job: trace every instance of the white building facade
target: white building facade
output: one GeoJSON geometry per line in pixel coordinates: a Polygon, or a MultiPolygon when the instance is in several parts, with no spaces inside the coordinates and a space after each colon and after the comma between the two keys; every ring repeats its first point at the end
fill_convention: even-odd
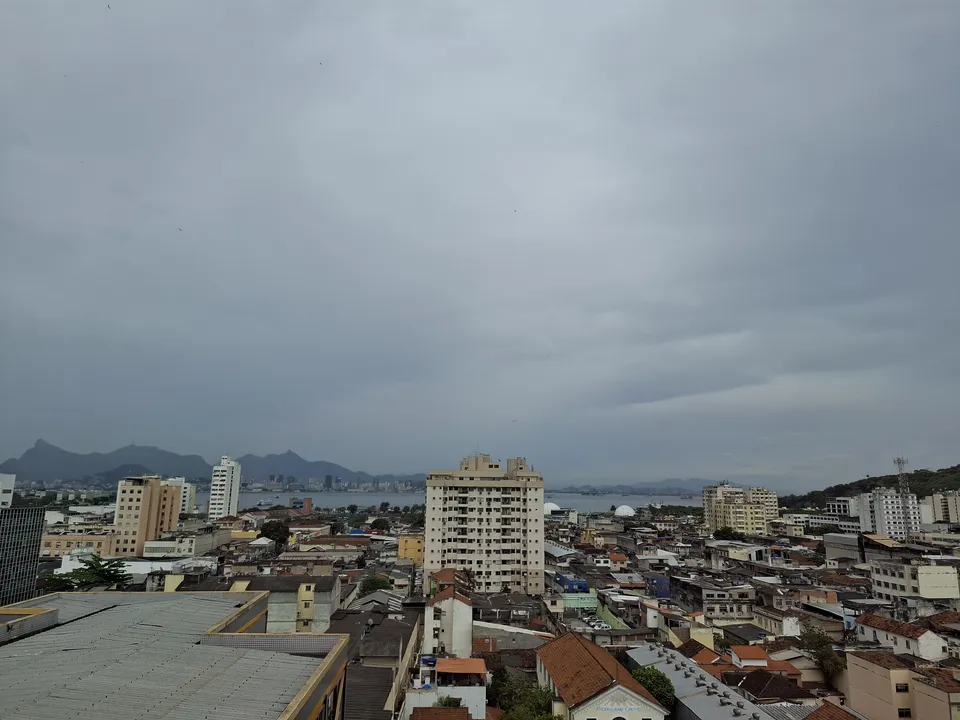
{"type": "Polygon", "coordinates": [[[239,463],[227,456],[223,456],[219,465],[213,467],[209,504],[208,519],[214,520],[227,516],[234,516],[238,513],[239,495],[241,480],[241,467],[239,463]]]}
{"type": "Polygon", "coordinates": [[[16,476],[12,474],[6,474],[0,473],[0,509],[12,507],[12,500],[16,476]]]}
{"type": "Polygon", "coordinates": [[[899,540],[906,540],[909,534],[919,532],[921,521],[920,506],[915,493],[902,494],[892,488],[877,488],[871,493],[860,494],[859,501],[861,532],[873,533],[899,540]]]}
{"type": "Polygon", "coordinates": [[[426,521],[423,575],[426,579],[434,572],[449,567],[467,570],[472,576],[475,591],[485,593],[508,591],[527,594],[542,594],[544,586],[544,486],[543,477],[523,458],[508,459],[506,470],[488,455],[477,454],[464,459],[457,470],[432,471],[426,480],[426,521]]]}
{"type": "Polygon", "coordinates": [[[763,487],[741,488],[722,483],[715,486],[707,486],[702,489],[702,502],[704,510],[704,521],[711,533],[725,527],[747,534],[765,534],[767,522],[779,519],[778,495],[774,492],[763,487]]]}

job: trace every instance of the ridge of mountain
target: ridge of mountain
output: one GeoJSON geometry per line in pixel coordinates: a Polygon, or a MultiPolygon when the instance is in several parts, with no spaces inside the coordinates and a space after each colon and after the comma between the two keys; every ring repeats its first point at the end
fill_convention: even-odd
{"type": "MultiPolygon", "coordinates": [[[[167,476],[182,476],[192,479],[210,479],[213,466],[199,455],[182,455],[156,447],[132,444],[107,453],[96,452],[84,454],[65,450],[39,438],[34,445],[17,458],[11,458],[0,464],[0,473],[13,473],[23,480],[41,482],[60,480],[77,480],[94,477],[114,479],[125,468],[138,468],[147,472],[167,476]]],[[[325,461],[308,461],[289,449],[286,453],[261,456],[249,454],[238,458],[245,479],[265,480],[272,474],[290,475],[302,480],[310,478],[321,478],[329,474],[347,481],[354,480],[371,481],[378,476],[382,482],[423,482],[425,474],[375,476],[325,461]]]]}

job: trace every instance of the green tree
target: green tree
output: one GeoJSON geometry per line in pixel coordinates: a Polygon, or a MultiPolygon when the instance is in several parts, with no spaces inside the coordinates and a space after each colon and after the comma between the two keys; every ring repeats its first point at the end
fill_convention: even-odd
{"type": "Polygon", "coordinates": [[[612,504],[610,507],[609,512],[615,512],[616,508],[616,505],[612,504]]]}
{"type": "Polygon", "coordinates": [[[401,511],[403,514],[407,514],[409,513],[411,509],[410,506],[404,506],[401,511]]]}
{"type": "Polygon", "coordinates": [[[129,583],[132,578],[126,571],[126,564],[121,558],[105,559],[96,554],[89,558],[81,561],[81,567],[70,573],[79,584],[111,584],[124,585],[129,583]]]}
{"type": "Polygon", "coordinates": [[[361,582],[359,590],[359,596],[363,597],[376,591],[381,590],[389,590],[392,586],[389,580],[379,577],[366,577],[361,582]]]}
{"type": "Polygon", "coordinates": [[[399,514],[402,512],[400,507],[398,506],[394,506],[391,511],[392,514],[399,514]]]}
{"type": "Polygon", "coordinates": [[[290,534],[290,528],[287,520],[271,520],[265,522],[261,528],[258,537],[265,537],[274,541],[278,552],[282,550],[288,542],[290,534]]]}
{"type": "Polygon", "coordinates": [[[649,691],[660,704],[669,712],[673,711],[675,696],[674,686],[668,676],[660,670],[652,666],[646,666],[635,669],[631,675],[645,688],[649,691]]]}
{"type": "Polygon", "coordinates": [[[347,508],[348,512],[352,515],[356,514],[357,512],[358,506],[355,504],[351,504],[347,506],[347,508]]]}
{"type": "Polygon", "coordinates": [[[461,707],[462,699],[458,697],[446,696],[440,696],[434,706],[434,707],[451,708],[461,707]]]}
{"type": "Polygon", "coordinates": [[[71,573],[65,573],[63,574],[55,574],[47,576],[44,581],[44,589],[46,593],[65,592],[76,590],[77,584],[71,573]]]}
{"type": "Polygon", "coordinates": [[[332,535],[338,535],[343,534],[346,528],[345,524],[341,521],[338,520],[331,523],[330,525],[332,535]]]}
{"type": "Polygon", "coordinates": [[[357,569],[361,569],[365,568],[367,564],[366,560],[364,556],[359,556],[356,562],[357,569]]]}
{"type": "Polygon", "coordinates": [[[845,661],[839,656],[834,648],[832,640],[821,630],[805,623],[799,638],[799,644],[800,648],[810,653],[810,657],[824,674],[825,678],[828,682],[835,675],[842,671],[846,666],[845,661]]]}
{"type": "Polygon", "coordinates": [[[386,512],[390,509],[390,504],[387,500],[383,502],[382,501],[379,508],[380,512],[386,512]]]}
{"type": "Polygon", "coordinates": [[[378,518],[371,523],[371,529],[383,532],[389,532],[390,528],[390,524],[389,521],[383,518],[378,518]]]}
{"type": "Polygon", "coordinates": [[[721,527],[713,533],[715,539],[738,541],[742,541],[746,538],[744,534],[736,531],[729,527],[721,527]]]}
{"type": "Polygon", "coordinates": [[[719,635],[714,635],[714,650],[720,653],[725,653],[729,651],[732,645],[731,641],[727,637],[719,635]]]}

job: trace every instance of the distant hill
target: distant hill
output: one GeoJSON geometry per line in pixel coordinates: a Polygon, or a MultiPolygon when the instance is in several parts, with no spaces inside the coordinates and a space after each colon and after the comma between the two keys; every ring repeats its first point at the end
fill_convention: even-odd
{"type": "MultiPolygon", "coordinates": [[[[212,471],[212,465],[199,455],[181,455],[152,446],[130,445],[108,453],[81,454],[68,451],[40,439],[18,458],[12,458],[0,464],[0,473],[13,473],[23,480],[46,482],[57,480],[78,480],[86,478],[99,478],[105,483],[113,483],[123,477],[150,474],[209,479],[212,471]]],[[[333,475],[345,480],[373,481],[373,475],[324,461],[308,461],[288,449],[286,453],[263,456],[245,455],[239,458],[245,480],[265,480],[272,474],[290,475],[302,480],[333,475]]],[[[424,484],[425,474],[376,476],[384,483],[394,481],[424,484]]]]}
{"type": "Polygon", "coordinates": [[[123,466],[141,466],[156,474],[189,477],[210,477],[212,467],[199,455],[181,455],[150,446],[130,445],[108,453],[95,453],[83,454],[67,451],[40,439],[19,458],[7,460],[0,465],[0,472],[17,474],[21,479],[34,481],[71,480],[100,475],[123,466]]]}
{"type": "Polygon", "coordinates": [[[554,492],[596,492],[627,495],[667,495],[700,494],[703,487],[716,484],[716,481],[699,478],[690,478],[682,479],[672,478],[654,482],[640,482],[629,484],[603,485],[589,485],[569,486],[556,490],[550,489],[554,492]]]}
{"type": "Polygon", "coordinates": [[[403,475],[381,475],[375,476],[365,472],[352,470],[334,463],[323,461],[308,461],[291,450],[281,454],[270,454],[265,456],[245,455],[236,459],[241,465],[244,478],[266,480],[272,473],[295,477],[301,480],[309,478],[323,478],[327,475],[339,477],[345,481],[356,480],[364,483],[373,481],[376,476],[383,483],[394,482],[421,482],[425,480],[425,474],[403,475]]]}
{"type": "MultiPolygon", "coordinates": [[[[853,482],[831,486],[824,489],[804,494],[780,496],[781,505],[793,508],[810,507],[823,507],[828,498],[851,496],[871,491],[878,487],[895,487],[899,481],[896,474],[876,477],[867,477],[853,482]]],[[[960,465],[937,470],[919,469],[907,474],[911,491],[919,497],[926,496],[938,491],[949,490],[960,490],[960,465]]]]}

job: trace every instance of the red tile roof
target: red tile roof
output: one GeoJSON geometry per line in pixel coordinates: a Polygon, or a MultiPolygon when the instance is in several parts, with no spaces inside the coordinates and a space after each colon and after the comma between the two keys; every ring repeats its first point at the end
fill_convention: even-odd
{"type": "Polygon", "coordinates": [[[828,702],[824,702],[821,706],[811,714],[807,716],[806,720],[859,720],[858,716],[855,716],[838,706],[828,702]]]}
{"type": "Polygon", "coordinates": [[[558,694],[569,708],[574,708],[608,688],[619,685],[641,696],[656,708],[663,709],[650,692],[636,681],[629,672],[607,651],[575,633],[567,633],[538,648],[537,655],[556,686],[558,694]]]}
{"type": "Polygon", "coordinates": [[[874,665],[888,669],[905,669],[910,667],[891,652],[881,651],[849,651],[845,654],[864,659],[874,665]]]}
{"type": "Polygon", "coordinates": [[[929,630],[921,626],[914,625],[873,614],[865,614],[860,616],[856,620],[857,624],[881,630],[901,636],[914,639],[919,638],[929,630]]]}
{"type": "Polygon", "coordinates": [[[742,659],[755,660],[769,660],[769,657],[763,649],[757,646],[749,645],[735,645],[730,648],[730,653],[736,653],[737,656],[742,659]]]}
{"type": "Polygon", "coordinates": [[[469,597],[457,591],[454,586],[449,586],[427,601],[427,606],[434,606],[437,602],[455,597],[462,602],[468,605],[472,605],[472,599],[469,597]]]}

